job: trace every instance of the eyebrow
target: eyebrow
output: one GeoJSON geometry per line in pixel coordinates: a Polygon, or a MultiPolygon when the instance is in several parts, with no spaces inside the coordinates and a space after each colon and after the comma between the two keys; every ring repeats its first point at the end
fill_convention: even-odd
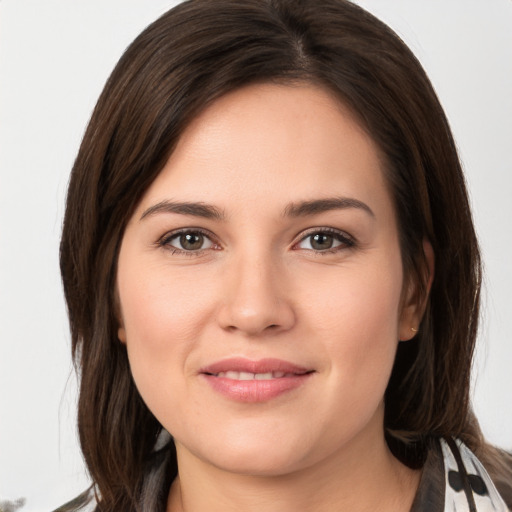
{"type": "Polygon", "coordinates": [[[216,207],[202,202],[179,202],[164,200],[150,207],[144,211],[140,218],[142,220],[147,217],[160,213],[173,213],[198,217],[216,220],[224,220],[225,216],[224,212],[216,207]]]}
{"type": "MultiPolygon", "coordinates": [[[[335,197],[331,198],[319,199],[291,203],[286,206],[283,212],[283,216],[288,217],[302,217],[314,215],[333,210],[340,210],[353,208],[362,210],[375,219],[375,214],[367,204],[354,198],[340,197],[335,197]]],[[[220,221],[224,221],[226,218],[224,211],[212,205],[202,202],[180,202],[164,200],[146,209],[141,216],[139,220],[161,213],[171,213],[192,216],[220,221]]]]}
{"type": "Polygon", "coordinates": [[[332,198],[318,199],[289,204],[284,211],[284,216],[295,217],[300,217],[319,214],[328,211],[353,208],[362,210],[375,219],[375,215],[371,208],[365,203],[354,198],[340,197],[334,197],[332,198]]]}

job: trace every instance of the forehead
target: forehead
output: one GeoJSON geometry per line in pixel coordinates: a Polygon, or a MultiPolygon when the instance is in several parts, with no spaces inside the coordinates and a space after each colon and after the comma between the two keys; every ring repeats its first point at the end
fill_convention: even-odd
{"type": "Polygon", "coordinates": [[[351,196],[364,201],[390,201],[383,175],[380,153],[376,145],[352,112],[326,89],[310,85],[292,85],[258,84],[245,87],[219,98],[193,120],[184,132],[166,165],[144,196],[141,207],[179,195],[180,200],[215,202],[224,207],[238,208],[253,204],[268,205],[335,195],[351,196]]]}

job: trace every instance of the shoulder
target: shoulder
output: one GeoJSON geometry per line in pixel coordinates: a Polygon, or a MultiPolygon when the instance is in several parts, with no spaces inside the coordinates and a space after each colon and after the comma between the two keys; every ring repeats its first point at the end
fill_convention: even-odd
{"type": "Polygon", "coordinates": [[[7,499],[0,497],[0,512],[15,512],[22,509],[26,502],[25,498],[21,498],[14,500],[7,499]]]}
{"type": "Polygon", "coordinates": [[[93,488],[91,487],[81,494],[72,500],[53,511],[54,512],[95,512],[97,505],[96,497],[93,488]]]}
{"type": "MultiPolygon", "coordinates": [[[[90,488],[69,502],[56,509],[54,512],[95,512],[97,505],[95,494],[92,488],[90,488]]],[[[15,500],[11,500],[0,497],[0,512],[24,512],[26,501],[23,497],[15,500]]]]}

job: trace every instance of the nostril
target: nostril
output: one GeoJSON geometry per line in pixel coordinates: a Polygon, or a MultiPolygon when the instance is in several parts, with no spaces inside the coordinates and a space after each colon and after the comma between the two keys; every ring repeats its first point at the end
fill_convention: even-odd
{"type": "Polygon", "coordinates": [[[295,321],[295,316],[291,306],[287,301],[279,301],[276,305],[274,301],[266,300],[264,301],[260,296],[248,296],[244,298],[234,297],[221,305],[217,314],[217,322],[225,331],[230,332],[241,331],[251,336],[261,334],[273,335],[283,330],[287,330],[292,327],[295,321]]]}

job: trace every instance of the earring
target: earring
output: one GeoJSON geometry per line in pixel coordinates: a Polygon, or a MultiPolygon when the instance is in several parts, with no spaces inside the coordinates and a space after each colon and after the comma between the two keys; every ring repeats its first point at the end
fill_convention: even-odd
{"type": "Polygon", "coordinates": [[[414,333],[412,337],[405,339],[406,340],[399,339],[399,342],[404,342],[409,341],[415,338],[415,336],[418,331],[419,330],[413,327],[410,327],[410,330],[414,333]]]}

